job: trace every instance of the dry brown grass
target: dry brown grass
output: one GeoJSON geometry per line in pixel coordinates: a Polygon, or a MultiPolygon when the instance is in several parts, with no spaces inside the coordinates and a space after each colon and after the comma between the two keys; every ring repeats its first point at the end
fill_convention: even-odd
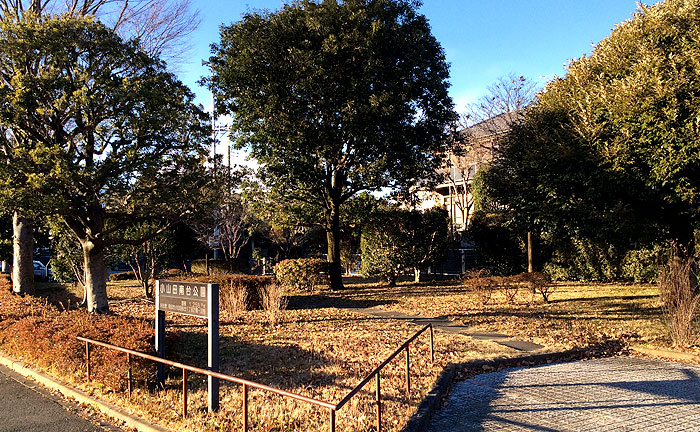
{"type": "Polygon", "coordinates": [[[530,289],[521,288],[511,301],[510,294],[501,289],[494,290],[488,305],[484,306],[480,293],[463,286],[460,281],[416,284],[409,282],[403,282],[393,288],[370,283],[355,283],[352,290],[338,293],[325,292],[326,297],[333,301],[368,306],[378,305],[384,309],[428,317],[445,317],[478,330],[498,332],[542,344],[552,349],[571,349],[611,339],[624,339],[629,342],[665,347],[670,345],[670,340],[663,324],[658,288],[649,284],[623,284],[555,283],[549,294],[549,303],[545,303],[540,294],[533,294],[530,289]]]}
{"type": "MultiPolygon", "coordinates": [[[[495,331],[543,344],[552,349],[566,349],[613,339],[620,339],[657,345],[669,344],[661,319],[657,287],[648,285],[558,283],[547,304],[525,287],[492,290],[490,302],[484,306],[479,294],[457,282],[415,284],[403,282],[394,288],[353,281],[345,292],[302,293],[292,296],[289,307],[275,325],[270,324],[267,311],[221,312],[221,368],[223,372],[333,403],[338,402],[369,372],[419,328],[407,322],[374,318],[342,308],[380,306],[385,309],[429,317],[443,316],[480,330],[495,331]]],[[[517,351],[489,342],[436,332],[436,363],[430,363],[426,336],[411,347],[412,391],[408,397],[404,391],[403,356],[399,356],[382,375],[384,425],[388,431],[400,431],[446,366],[470,360],[519,355],[517,351]]],[[[152,393],[141,386],[130,402],[123,393],[96,383],[78,383],[87,390],[128,408],[137,414],[175,430],[236,430],[242,427],[241,386],[222,385],[221,411],[215,414],[206,413],[206,388],[204,376],[193,376],[190,381],[190,418],[181,419],[180,371],[172,371],[164,392],[152,393]]],[[[328,411],[261,391],[252,391],[250,408],[251,430],[268,431],[302,431],[327,430],[328,411]]],[[[206,366],[206,322],[191,317],[168,315],[168,331],[177,342],[167,355],[194,366],[206,366]]],[[[337,414],[337,431],[374,431],[373,381],[337,414]]],[[[141,289],[133,282],[109,283],[113,312],[119,316],[153,319],[154,305],[141,299],[141,289]]]]}
{"type": "MultiPolygon", "coordinates": [[[[266,311],[221,312],[221,366],[222,372],[333,403],[338,402],[367,374],[419,328],[411,324],[385,319],[377,319],[336,307],[326,307],[318,303],[313,295],[303,294],[296,297],[293,307],[285,311],[276,325],[271,325],[266,311]]],[[[75,383],[90,392],[125,407],[141,416],[175,430],[239,430],[242,426],[241,387],[223,384],[221,394],[221,411],[215,414],[206,413],[206,382],[204,377],[194,376],[190,378],[189,410],[191,414],[187,419],[181,419],[180,371],[172,371],[164,392],[153,393],[141,384],[130,401],[124,393],[96,381],[75,383]]],[[[433,388],[435,380],[448,364],[516,353],[495,344],[435,333],[436,363],[430,362],[428,339],[426,334],[411,346],[412,388],[409,396],[404,390],[404,363],[402,354],[382,372],[383,420],[384,430],[395,431],[402,429],[425,395],[433,388]]],[[[251,391],[250,410],[251,431],[304,431],[325,430],[328,426],[328,411],[261,391],[251,391]]],[[[175,336],[176,345],[167,349],[169,357],[198,366],[206,366],[206,322],[191,317],[168,315],[168,333],[175,336]]],[[[374,429],[374,381],[370,384],[337,413],[337,431],[370,431],[374,429]]],[[[108,284],[112,311],[117,316],[153,319],[154,304],[141,299],[142,293],[136,282],[122,281],[108,284]]],[[[45,295],[52,298],[66,297],[66,293],[58,289],[45,295]]]]}

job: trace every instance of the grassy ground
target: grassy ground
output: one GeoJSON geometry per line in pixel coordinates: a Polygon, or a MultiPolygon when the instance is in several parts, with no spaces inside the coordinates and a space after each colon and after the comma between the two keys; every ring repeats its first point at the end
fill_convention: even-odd
{"type": "MultiPolygon", "coordinates": [[[[522,287],[512,301],[497,289],[486,302],[483,293],[473,292],[452,281],[416,284],[404,282],[393,288],[356,279],[346,279],[348,290],[340,292],[321,291],[311,294],[290,295],[290,309],[284,312],[279,323],[272,325],[263,311],[221,314],[221,364],[222,372],[333,403],[338,402],[368,373],[418,328],[408,323],[370,317],[345,308],[352,307],[375,307],[428,317],[444,317],[479,329],[503,333],[542,344],[553,350],[585,346],[613,339],[664,346],[668,343],[661,320],[657,289],[651,285],[587,284],[557,284],[548,304],[522,287]]],[[[408,396],[404,390],[403,355],[396,359],[382,376],[384,430],[400,431],[447,365],[477,359],[517,356],[519,352],[491,342],[475,341],[465,336],[436,333],[436,363],[429,362],[427,337],[422,337],[412,348],[412,391],[408,396]]],[[[180,371],[173,371],[165,392],[155,395],[141,386],[131,400],[97,383],[86,385],[87,389],[174,430],[225,430],[241,428],[241,386],[223,385],[221,394],[222,410],[213,416],[206,413],[206,386],[203,378],[195,376],[190,381],[190,417],[181,419],[180,371]]],[[[328,411],[254,390],[251,394],[250,415],[252,430],[326,430],[328,423],[328,411]]],[[[167,332],[176,336],[169,357],[198,366],[206,366],[206,326],[202,320],[172,314],[167,332]]],[[[109,283],[112,310],[115,314],[149,320],[154,316],[154,304],[143,299],[142,291],[132,282],[109,283]]],[[[337,431],[372,431],[374,422],[373,381],[337,415],[337,431]]],[[[74,305],[81,295],[45,284],[40,291],[53,300],[74,305]]]]}
{"type": "Polygon", "coordinates": [[[485,303],[483,293],[472,292],[454,280],[435,283],[428,282],[419,284],[407,282],[400,283],[395,287],[382,286],[375,283],[355,284],[351,291],[339,293],[327,293],[326,296],[346,303],[378,307],[426,317],[445,317],[459,323],[481,330],[493,331],[543,344],[552,349],[566,349],[583,346],[603,340],[624,338],[630,342],[650,344],[656,346],[667,346],[670,342],[663,324],[657,286],[647,284],[617,284],[555,283],[549,303],[545,303],[539,294],[533,295],[525,286],[521,286],[513,300],[508,299],[505,292],[497,288],[485,303]]]}
{"type": "MultiPolygon", "coordinates": [[[[338,402],[371,371],[419,328],[409,324],[370,317],[344,309],[343,301],[335,304],[333,298],[320,301],[318,295],[292,295],[290,309],[283,312],[280,322],[272,326],[264,311],[230,313],[222,310],[220,334],[221,372],[332,403],[338,402]]],[[[382,372],[383,420],[384,430],[396,431],[402,428],[448,364],[514,354],[518,352],[493,343],[439,334],[435,335],[436,363],[430,361],[427,333],[411,346],[411,392],[407,395],[404,389],[404,357],[400,356],[382,372]]],[[[168,390],[156,398],[142,386],[129,401],[121,394],[93,382],[85,388],[174,430],[226,430],[242,428],[241,386],[223,385],[221,395],[221,411],[215,415],[206,414],[206,384],[203,377],[195,376],[190,381],[189,418],[181,420],[180,371],[174,371],[167,384],[168,390]]],[[[251,391],[250,414],[251,430],[277,431],[288,430],[325,430],[328,425],[328,412],[304,403],[278,397],[265,392],[251,391]]],[[[188,364],[206,367],[206,321],[172,314],[168,316],[168,332],[176,336],[174,345],[168,356],[188,364]]],[[[374,382],[370,382],[363,391],[337,413],[337,431],[374,431],[374,382]]],[[[151,320],[155,312],[153,303],[146,301],[138,287],[130,282],[109,283],[108,289],[113,314],[151,320]]],[[[77,292],[66,292],[47,285],[41,291],[54,301],[75,304],[79,296],[77,292]]]]}

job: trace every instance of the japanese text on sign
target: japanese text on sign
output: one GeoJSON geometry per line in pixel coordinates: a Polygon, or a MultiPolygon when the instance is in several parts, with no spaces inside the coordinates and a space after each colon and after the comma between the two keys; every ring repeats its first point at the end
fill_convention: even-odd
{"type": "Polygon", "coordinates": [[[208,285],[204,283],[173,281],[160,281],[158,296],[158,309],[163,311],[195,316],[204,318],[208,318],[207,309],[207,291],[208,285]]]}

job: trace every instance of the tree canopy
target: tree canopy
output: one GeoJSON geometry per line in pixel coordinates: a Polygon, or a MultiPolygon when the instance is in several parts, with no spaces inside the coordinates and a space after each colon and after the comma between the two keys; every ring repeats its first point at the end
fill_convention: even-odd
{"type": "Polygon", "coordinates": [[[571,62],[566,75],[549,83],[528,112],[523,123],[514,126],[501,147],[502,154],[485,176],[486,189],[518,220],[564,236],[589,239],[626,248],[671,239],[687,246],[693,244],[693,231],[699,223],[700,139],[698,133],[700,113],[700,67],[697,62],[700,51],[700,3],[696,0],[669,0],[652,6],[641,5],[633,18],[620,24],[586,56],[571,62]]]}
{"type": "Polygon", "coordinates": [[[285,6],[277,12],[250,12],[240,21],[222,29],[220,44],[213,47],[211,89],[216,92],[219,112],[233,114],[232,138],[238,147],[247,147],[261,166],[261,179],[293,208],[306,204],[317,210],[315,218],[323,223],[327,233],[332,287],[342,288],[340,275],[339,224],[340,206],[358,192],[411,183],[434,171],[440,165],[448,145],[447,132],[456,117],[448,92],[448,67],[441,46],[432,35],[426,18],[416,12],[417,2],[405,0],[375,0],[317,1],[304,0],[285,6]]]}
{"type": "Polygon", "coordinates": [[[28,17],[20,19],[6,18],[0,24],[0,123],[5,132],[0,138],[0,151],[5,163],[0,164],[2,200],[20,208],[57,216],[78,237],[83,250],[89,311],[108,311],[105,282],[104,252],[107,247],[120,243],[134,244],[145,239],[124,238],[124,231],[129,225],[147,220],[171,221],[194,209],[200,189],[207,181],[203,164],[209,139],[206,114],[192,103],[191,91],[165,70],[164,64],[141,51],[135,42],[126,42],[101,24],[84,17],[28,17]]]}

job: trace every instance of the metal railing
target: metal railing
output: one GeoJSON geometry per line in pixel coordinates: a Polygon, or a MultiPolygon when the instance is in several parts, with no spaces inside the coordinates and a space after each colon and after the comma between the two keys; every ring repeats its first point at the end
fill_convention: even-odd
{"type": "Polygon", "coordinates": [[[319,400],[240,378],[208,370],[161,358],[156,356],[103,342],[82,337],[77,337],[78,340],[85,343],[86,364],[86,371],[87,379],[91,380],[90,351],[90,346],[95,345],[125,353],[127,357],[127,386],[128,396],[131,397],[132,391],[132,374],[131,357],[134,356],[176,368],[182,369],[182,385],[183,401],[182,412],[183,418],[187,416],[188,386],[187,387],[188,372],[196,373],[243,385],[243,431],[248,432],[249,389],[253,388],[270,392],[275,394],[305,402],[329,410],[329,432],[335,432],[336,420],[336,412],[349,402],[362,388],[374,378],[376,379],[375,397],[377,406],[376,419],[377,431],[381,431],[381,395],[380,372],[386,366],[403,351],[405,351],[405,380],[406,392],[410,394],[410,364],[409,345],[429,329],[431,361],[434,361],[433,327],[429,323],[406,341],[368,375],[339,402],[335,404],[319,400]]]}

